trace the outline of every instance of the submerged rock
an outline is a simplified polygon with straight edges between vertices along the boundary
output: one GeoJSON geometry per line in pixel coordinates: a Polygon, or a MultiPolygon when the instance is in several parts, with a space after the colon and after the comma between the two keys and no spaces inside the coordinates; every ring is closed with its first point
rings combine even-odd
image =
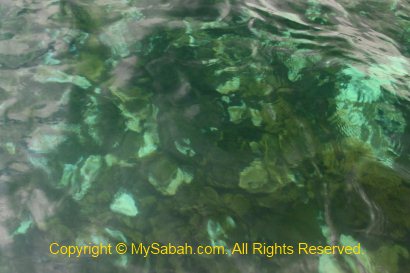
{"type": "Polygon", "coordinates": [[[234,92],[238,90],[240,86],[240,79],[239,77],[235,77],[223,84],[219,85],[216,90],[220,93],[224,95],[234,92]]]}
{"type": "Polygon", "coordinates": [[[191,173],[180,168],[175,164],[169,160],[165,159],[160,159],[152,168],[148,178],[149,182],[160,192],[165,195],[175,195],[179,187],[184,184],[189,184],[193,180],[193,176],[191,173]]]}
{"type": "Polygon", "coordinates": [[[269,176],[261,160],[256,159],[247,167],[240,173],[239,183],[239,187],[240,187],[251,192],[264,192],[269,182],[269,176]]]}
{"type": "Polygon", "coordinates": [[[17,68],[34,64],[36,60],[40,59],[41,56],[46,53],[48,49],[46,43],[40,43],[33,38],[29,37],[33,40],[27,42],[27,37],[25,40],[21,38],[6,40],[0,40],[0,67],[16,69],[17,68]]]}
{"type": "Polygon", "coordinates": [[[37,127],[31,135],[27,142],[28,142],[28,147],[32,152],[43,154],[52,152],[59,145],[66,140],[66,136],[64,134],[64,129],[63,131],[64,126],[62,123],[57,125],[44,125],[37,127]]]}
{"type": "Polygon", "coordinates": [[[91,155],[84,162],[80,168],[81,159],[76,165],[69,164],[65,164],[63,174],[59,184],[60,187],[70,187],[70,192],[74,199],[78,201],[82,199],[86,194],[92,185],[95,181],[100,172],[104,162],[102,157],[98,155],[91,155]]]}
{"type": "Polygon", "coordinates": [[[222,227],[220,223],[215,221],[211,219],[209,219],[207,225],[207,232],[210,239],[212,245],[215,246],[223,246],[227,247],[227,245],[225,241],[227,237],[225,230],[222,227]]]}
{"type": "Polygon", "coordinates": [[[249,110],[251,118],[251,120],[254,126],[258,127],[261,126],[261,125],[263,121],[263,117],[262,119],[261,112],[259,110],[250,108],[249,110]]]}
{"type": "Polygon", "coordinates": [[[157,146],[159,140],[156,132],[145,132],[143,136],[143,145],[138,151],[138,157],[141,158],[152,155],[156,151],[158,147],[157,146]]]}
{"type": "MultiPolygon", "coordinates": [[[[119,191],[114,197],[114,201],[111,203],[110,208],[112,211],[117,213],[132,217],[137,215],[138,213],[138,209],[133,198],[131,194],[130,194],[126,192],[119,191]]],[[[112,235],[111,232],[110,235],[112,235]]]]}
{"type": "Polygon", "coordinates": [[[176,148],[180,153],[190,157],[193,157],[196,153],[190,146],[191,142],[190,139],[186,138],[185,138],[181,140],[183,141],[174,141],[175,146],[176,148]]]}
{"type": "Polygon", "coordinates": [[[60,71],[53,69],[41,68],[35,76],[34,79],[39,82],[44,83],[50,82],[63,83],[71,83],[83,89],[87,89],[93,85],[84,77],[76,75],[69,75],[61,71],[60,71]]]}
{"type": "Polygon", "coordinates": [[[27,219],[27,220],[22,221],[17,229],[13,232],[13,237],[14,235],[25,234],[27,232],[32,225],[33,221],[31,219],[27,219]]]}
{"type": "Polygon", "coordinates": [[[56,204],[50,201],[42,190],[38,189],[34,189],[31,194],[30,199],[29,197],[28,204],[29,210],[31,214],[33,222],[34,222],[38,229],[43,230],[47,229],[47,222],[54,213],[56,208],[56,204]]]}
{"type": "Polygon", "coordinates": [[[222,221],[218,221],[211,219],[209,219],[207,223],[207,230],[208,236],[212,246],[224,246],[226,252],[229,256],[231,255],[231,251],[226,242],[229,239],[228,234],[231,231],[236,227],[236,224],[234,220],[231,216],[230,216],[225,217],[222,221]]]}
{"type": "Polygon", "coordinates": [[[105,231],[113,238],[119,241],[123,242],[127,242],[127,240],[125,236],[121,231],[114,229],[109,228],[105,228],[105,231]]]}
{"type": "Polygon", "coordinates": [[[244,103],[240,106],[229,106],[228,109],[229,116],[232,123],[237,124],[241,122],[246,112],[246,106],[244,103]]]}

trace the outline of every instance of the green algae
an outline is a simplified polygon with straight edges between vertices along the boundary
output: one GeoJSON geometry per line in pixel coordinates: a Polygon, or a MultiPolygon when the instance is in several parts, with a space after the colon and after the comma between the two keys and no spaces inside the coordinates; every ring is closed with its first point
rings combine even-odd
{"type": "Polygon", "coordinates": [[[105,71],[106,70],[105,63],[102,61],[100,56],[88,53],[89,54],[83,53],[77,67],[78,71],[79,74],[92,81],[97,81],[101,78],[105,71]]]}
{"type": "Polygon", "coordinates": [[[62,15],[67,16],[69,15],[75,18],[74,22],[77,28],[86,32],[91,32],[96,29],[101,23],[100,17],[94,15],[92,10],[87,7],[78,3],[70,1],[61,1],[60,6],[61,11],[62,15]]]}
{"type": "Polygon", "coordinates": [[[100,115],[99,113],[100,109],[99,104],[96,97],[94,96],[90,96],[88,105],[87,109],[84,114],[85,118],[84,117],[84,122],[88,128],[88,133],[94,141],[96,143],[100,145],[102,144],[102,140],[98,131],[95,129],[97,124],[100,122],[100,115]]]}
{"type": "Polygon", "coordinates": [[[311,21],[318,24],[328,24],[329,22],[329,18],[328,14],[323,11],[323,8],[320,2],[321,1],[313,0],[309,0],[308,3],[308,8],[306,9],[305,16],[311,21]]]}
{"type": "Polygon", "coordinates": [[[409,253],[407,249],[397,244],[397,245],[389,244],[382,246],[375,251],[372,256],[374,261],[376,265],[380,270],[384,270],[392,273],[396,273],[400,272],[399,265],[400,259],[409,258],[409,253]]]}

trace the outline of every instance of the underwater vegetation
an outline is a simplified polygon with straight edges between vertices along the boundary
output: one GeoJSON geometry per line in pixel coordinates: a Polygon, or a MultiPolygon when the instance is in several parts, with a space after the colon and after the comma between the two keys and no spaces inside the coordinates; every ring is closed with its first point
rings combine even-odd
{"type": "Polygon", "coordinates": [[[89,243],[146,242],[222,246],[231,250],[235,242],[258,242],[295,244],[305,242],[345,246],[362,245],[364,254],[357,256],[275,256],[271,260],[262,255],[240,256],[158,256],[146,258],[129,255],[101,257],[97,264],[91,260],[62,263],[61,272],[221,272],[251,272],[392,273],[409,271],[410,216],[409,98],[409,5],[404,1],[389,1],[368,6],[364,1],[318,1],[266,3],[262,1],[101,1],[61,0],[30,4],[30,8],[24,8],[25,2],[9,3],[0,8],[0,113],[2,117],[0,137],[0,180],[8,194],[0,194],[0,236],[0,272],[23,272],[31,267],[36,272],[53,272],[52,265],[61,263],[51,256],[39,262],[42,252],[29,255],[30,259],[5,262],[4,251],[16,256],[18,248],[35,249],[49,241],[69,242],[84,245],[89,243]],[[375,19],[380,10],[388,10],[393,26],[385,26],[375,19]],[[367,24],[375,27],[361,30],[367,24]]]}

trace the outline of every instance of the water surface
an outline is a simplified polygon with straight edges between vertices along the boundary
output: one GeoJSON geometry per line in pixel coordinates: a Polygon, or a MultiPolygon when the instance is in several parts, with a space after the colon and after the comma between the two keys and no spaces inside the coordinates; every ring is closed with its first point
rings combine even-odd
{"type": "Polygon", "coordinates": [[[0,12],[0,272],[260,272],[381,273],[410,272],[410,173],[409,140],[410,3],[406,1],[232,1],[145,1],[75,0],[13,1],[1,0],[0,12]],[[152,256],[145,258],[135,255],[70,258],[49,254],[50,242],[75,245],[144,242],[223,246],[231,250],[236,242],[257,242],[293,245],[304,242],[314,245],[361,245],[364,254],[358,256],[300,255],[224,255],[152,256]]]}

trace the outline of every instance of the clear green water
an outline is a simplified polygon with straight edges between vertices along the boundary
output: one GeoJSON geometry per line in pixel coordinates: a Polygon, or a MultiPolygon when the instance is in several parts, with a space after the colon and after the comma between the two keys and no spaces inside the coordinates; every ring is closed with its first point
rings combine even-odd
{"type": "Polygon", "coordinates": [[[410,158],[409,147],[410,87],[410,2],[397,0],[381,1],[256,1],[159,1],[69,0],[17,1],[1,0],[0,8],[0,273],[41,272],[248,272],[393,273],[410,272],[410,158]],[[363,255],[260,255],[151,255],[147,258],[136,255],[103,255],[95,259],[85,255],[77,259],[49,253],[52,241],[61,245],[153,243],[225,246],[229,253],[237,242],[296,245],[300,243],[343,246],[361,244],[363,255]]]}

